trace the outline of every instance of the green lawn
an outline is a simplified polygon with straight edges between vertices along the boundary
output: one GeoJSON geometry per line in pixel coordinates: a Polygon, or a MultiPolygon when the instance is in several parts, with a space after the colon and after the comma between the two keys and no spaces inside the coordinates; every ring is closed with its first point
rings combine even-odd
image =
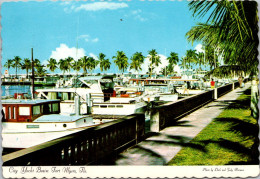
{"type": "Polygon", "coordinates": [[[258,164],[258,128],[257,120],[250,116],[250,89],[249,89],[237,99],[235,103],[231,103],[231,105],[227,108],[215,119],[192,140],[190,145],[183,147],[181,151],[167,164],[170,165],[223,165],[246,164],[258,164]],[[194,148],[190,147],[195,145],[200,147],[194,148]]]}

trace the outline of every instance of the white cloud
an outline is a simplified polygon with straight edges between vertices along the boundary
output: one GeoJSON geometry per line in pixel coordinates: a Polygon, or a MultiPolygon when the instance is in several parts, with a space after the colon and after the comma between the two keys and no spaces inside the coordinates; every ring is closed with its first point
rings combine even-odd
{"type": "Polygon", "coordinates": [[[143,13],[142,10],[138,9],[136,10],[134,10],[130,12],[130,13],[125,15],[125,17],[132,17],[137,20],[144,21],[148,20],[148,19],[143,17],[143,13]]]}
{"type": "Polygon", "coordinates": [[[94,3],[84,4],[76,8],[75,7],[75,11],[85,10],[87,11],[91,11],[108,10],[115,10],[121,8],[125,8],[129,6],[125,3],[121,3],[107,2],[96,2],[94,3]]]}
{"type": "Polygon", "coordinates": [[[81,35],[77,38],[79,39],[83,39],[87,42],[91,42],[95,43],[99,41],[99,39],[97,38],[91,38],[91,36],[87,34],[83,34],[85,35],[81,35]]]}
{"type": "Polygon", "coordinates": [[[148,19],[143,17],[139,14],[135,16],[135,19],[142,21],[142,22],[147,20],[148,19]]]}
{"type": "Polygon", "coordinates": [[[91,41],[94,42],[98,42],[100,40],[97,38],[95,38],[91,41]]]}
{"type": "Polygon", "coordinates": [[[204,51],[202,47],[203,47],[202,44],[197,44],[199,45],[196,45],[195,49],[197,53],[202,52],[204,53],[204,51]]]}
{"type": "Polygon", "coordinates": [[[64,1],[59,4],[63,5],[68,5],[72,3],[72,1],[64,1]]]}
{"type": "Polygon", "coordinates": [[[133,16],[134,15],[142,12],[139,8],[138,10],[136,10],[132,11],[133,16]]]}
{"type": "Polygon", "coordinates": [[[95,60],[99,60],[98,59],[97,55],[93,54],[94,53],[89,53],[89,56],[94,58],[95,60]]]}
{"type": "Polygon", "coordinates": [[[85,56],[85,50],[82,48],[77,49],[76,47],[71,47],[71,48],[69,47],[65,44],[60,44],[60,46],[55,49],[57,50],[53,51],[52,52],[50,58],[53,58],[57,60],[58,62],[60,59],[64,59],[68,57],[71,57],[76,60],[84,56],[85,56]]]}

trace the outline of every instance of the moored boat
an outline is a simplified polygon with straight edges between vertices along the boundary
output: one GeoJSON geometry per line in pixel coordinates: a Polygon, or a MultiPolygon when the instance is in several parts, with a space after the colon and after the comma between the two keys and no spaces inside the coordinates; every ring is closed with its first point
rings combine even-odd
{"type": "MultiPolygon", "coordinates": [[[[2,135],[3,139],[2,144],[3,148],[14,148],[18,149],[31,147],[66,135],[71,134],[89,127],[95,125],[91,116],[87,115],[81,116],[76,110],[74,114],[64,113],[60,113],[60,100],[34,100],[12,99],[7,100],[1,100],[3,106],[2,113],[2,135]]],[[[76,107],[78,105],[75,103],[76,107]]]]}
{"type": "Polygon", "coordinates": [[[146,105],[146,103],[136,96],[138,94],[133,94],[133,91],[127,89],[121,89],[116,92],[114,88],[113,76],[109,75],[105,75],[101,76],[89,76],[80,78],[75,81],[72,87],[66,88],[60,88],[40,89],[36,90],[38,93],[38,98],[53,99],[61,99],[61,112],[66,111],[73,111],[74,109],[72,104],[75,95],[80,96],[81,104],[81,110],[83,115],[89,112],[93,114],[106,115],[127,115],[142,111],[146,105]],[[91,106],[92,109],[87,108],[91,106]]]}

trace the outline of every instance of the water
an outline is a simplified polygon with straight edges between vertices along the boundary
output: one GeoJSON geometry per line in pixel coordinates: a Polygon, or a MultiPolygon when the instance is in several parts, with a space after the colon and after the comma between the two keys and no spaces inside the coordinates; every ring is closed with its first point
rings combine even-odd
{"type": "MultiPolygon", "coordinates": [[[[31,85],[1,85],[1,96],[14,96],[15,93],[28,93],[31,97],[31,85]]],[[[44,87],[35,87],[35,91],[37,89],[43,88],[44,87]]]]}

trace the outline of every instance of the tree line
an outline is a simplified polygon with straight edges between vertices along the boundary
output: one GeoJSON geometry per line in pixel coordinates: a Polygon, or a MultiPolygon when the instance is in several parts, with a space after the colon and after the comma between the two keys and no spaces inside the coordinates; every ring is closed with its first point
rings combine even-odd
{"type": "MultiPolygon", "coordinates": [[[[72,57],[68,57],[64,59],[57,60],[53,58],[49,58],[47,65],[42,65],[39,59],[34,59],[35,74],[40,77],[45,76],[47,73],[46,67],[52,72],[55,72],[56,69],[60,69],[63,73],[68,72],[72,70],[76,71],[77,75],[80,70],[83,70],[83,76],[90,72],[91,74],[95,68],[99,65],[101,72],[109,70],[111,66],[111,63],[104,53],[99,53],[97,61],[95,58],[89,56],[85,56],[77,60],[73,59],[72,57]]],[[[196,50],[189,49],[191,50],[187,50],[185,56],[179,59],[178,53],[171,52],[169,57],[167,57],[168,65],[164,68],[162,68],[160,72],[165,75],[174,74],[174,67],[179,61],[182,68],[190,68],[194,65],[199,65],[199,69],[202,70],[202,65],[209,65],[211,69],[214,65],[215,68],[218,64],[217,58],[213,57],[211,51],[208,50],[207,58],[205,58],[205,53],[201,52],[197,53],[196,50]]],[[[147,57],[146,57],[140,52],[135,52],[130,58],[130,64],[128,61],[129,59],[123,51],[117,51],[116,55],[112,57],[113,61],[116,65],[121,73],[124,73],[127,69],[134,70],[138,72],[143,69],[141,67],[144,62],[145,58],[149,59],[149,75],[152,76],[155,67],[157,67],[161,64],[161,60],[159,55],[155,49],[148,51],[147,57]]],[[[17,70],[19,69],[26,70],[26,76],[28,79],[28,73],[32,68],[32,64],[28,57],[22,60],[19,56],[15,56],[14,59],[8,59],[4,66],[9,69],[11,68],[15,68],[17,78],[17,70]]]]}

